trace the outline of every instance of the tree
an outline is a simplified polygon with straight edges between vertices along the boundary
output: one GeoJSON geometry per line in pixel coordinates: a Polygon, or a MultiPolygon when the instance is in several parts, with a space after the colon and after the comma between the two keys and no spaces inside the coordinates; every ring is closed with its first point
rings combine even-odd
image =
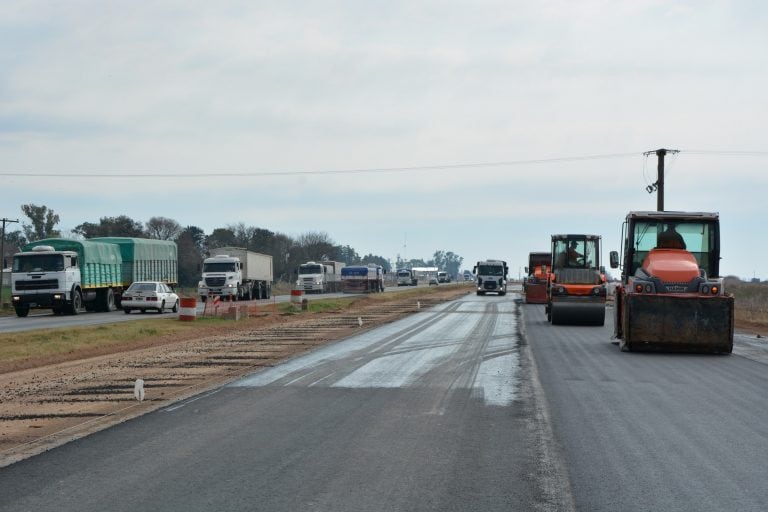
{"type": "Polygon", "coordinates": [[[51,238],[60,237],[60,232],[54,228],[60,221],[59,215],[50,210],[45,206],[39,206],[32,204],[21,205],[22,212],[31,220],[31,225],[23,224],[22,225],[26,239],[30,242],[47,238],[51,238]]]}
{"type": "Polygon", "coordinates": [[[382,266],[384,272],[390,272],[391,268],[389,260],[381,256],[374,255],[372,254],[368,254],[362,258],[361,264],[366,264],[371,263],[382,266]]]}
{"type": "Polygon", "coordinates": [[[464,258],[457,255],[451,251],[446,252],[441,250],[439,250],[434,253],[433,260],[435,266],[442,270],[446,271],[451,276],[457,276],[464,258]]]}
{"type": "Polygon", "coordinates": [[[353,248],[348,245],[344,246],[339,245],[335,247],[336,260],[343,262],[347,265],[354,265],[359,264],[361,259],[359,255],[353,248]]]}
{"type": "Polygon", "coordinates": [[[180,224],[175,220],[163,217],[151,217],[146,223],[146,232],[149,238],[161,240],[174,240],[178,238],[182,231],[180,224]]]}
{"type": "Polygon", "coordinates": [[[187,226],[180,234],[179,236],[183,235],[186,232],[190,234],[200,255],[206,254],[207,248],[207,237],[202,229],[196,226],[187,226]]]}
{"type": "Polygon", "coordinates": [[[234,231],[229,228],[216,228],[207,238],[207,250],[228,246],[236,246],[236,239],[234,231]]]}
{"type": "Polygon", "coordinates": [[[81,235],[86,239],[98,237],[134,237],[141,238],[145,236],[142,223],[136,221],[124,215],[116,217],[102,217],[98,224],[85,222],[75,227],[73,231],[81,235]]]}
{"type": "Polygon", "coordinates": [[[196,286],[200,277],[200,271],[202,260],[202,254],[192,233],[188,228],[181,232],[181,233],[176,241],[178,249],[178,272],[179,286],[186,287],[196,286]]]}
{"type": "Polygon", "coordinates": [[[10,257],[14,254],[21,251],[23,247],[28,243],[21,231],[17,230],[12,232],[6,232],[3,244],[3,253],[0,257],[0,263],[7,262],[10,267],[10,257]]]}
{"type": "Polygon", "coordinates": [[[304,261],[313,261],[334,260],[336,253],[334,243],[327,233],[320,231],[312,231],[301,234],[296,241],[301,249],[304,261]]]}

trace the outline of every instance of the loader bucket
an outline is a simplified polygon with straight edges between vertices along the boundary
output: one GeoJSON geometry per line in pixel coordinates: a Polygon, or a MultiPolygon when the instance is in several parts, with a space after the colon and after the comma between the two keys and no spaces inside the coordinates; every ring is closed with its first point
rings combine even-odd
{"type": "Polygon", "coordinates": [[[550,306],[551,319],[553,325],[604,325],[605,317],[605,304],[604,299],[600,298],[584,297],[579,297],[566,300],[553,300],[550,306]]]}
{"type": "Polygon", "coordinates": [[[732,296],[722,296],[710,297],[675,295],[650,295],[628,294],[624,296],[623,313],[623,339],[621,343],[622,350],[631,350],[643,348],[654,349],[664,349],[676,351],[731,352],[733,345],[734,323],[734,300],[732,296]]]}

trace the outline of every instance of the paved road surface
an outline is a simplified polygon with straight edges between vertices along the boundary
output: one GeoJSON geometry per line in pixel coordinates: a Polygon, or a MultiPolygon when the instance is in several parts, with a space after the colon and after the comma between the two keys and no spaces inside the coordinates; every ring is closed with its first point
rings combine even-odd
{"type": "Polygon", "coordinates": [[[201,510],[336,511],[511,510],[525,503],[525,509],[558,510],[566,494],[558,488],[557,468],[546,448],[546,431],[542,427],[525,361],[525,349],[518,336],[518,308],[509,297],[465,298],[321,349],[213,392],[64,446],[0,471],[0,510],[201,510]]]}

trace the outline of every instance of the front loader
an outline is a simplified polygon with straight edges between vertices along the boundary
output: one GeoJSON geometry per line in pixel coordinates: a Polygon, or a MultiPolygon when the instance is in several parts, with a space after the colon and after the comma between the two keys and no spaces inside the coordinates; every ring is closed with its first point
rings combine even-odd
{"type": "MultiPolygon", "coordinates": [[[[619,339],[622,352],[643,349],[731,353],[733,346],[734,320],[734,298],[723,290],[723,281],[719,276],[720,245],[719,232],[719,217],[718,213],[692,212],[637,211],[627,214],[623,229],[623,260],[621,285],[616,288],[614,336],[619,339]]],[[[610,253],[611,268],[618,268],[620,259],[616,250],[610,253]]]]}

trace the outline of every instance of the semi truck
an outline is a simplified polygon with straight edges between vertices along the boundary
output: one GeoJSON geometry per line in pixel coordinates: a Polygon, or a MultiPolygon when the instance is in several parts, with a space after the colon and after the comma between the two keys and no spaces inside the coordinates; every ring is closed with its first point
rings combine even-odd
{"type": "Polygon", "coordinates": [[[272,256],[237,247],[221,247],[209,251],[209,257],[203,261],[201,279],[198,285],[198,294],[203,302],[212,297],[218,297],[222,300],[228,300],[232,301],[258,299],[267,299],[271,297],[271,287],[273,279],[273,263],[272,256]]]}
{"type": "Polygon", "coordinates": [[[496,293],[501,296],[506,295],[507,289],[507,283],[508,267],[506,262],[502,260],[490,260],[478,261],[473,268],[473,272],[476,276],[476,295],[481,296],[490,293],[496,293]]]}
{"type": "Polygon", "coordinates": [[[26,245],[21,252],[14,255],[11,280],[12,303],[18,317],[26,317],[31,309],[50,309],[56,314],[67,314],[76,315],[84,310],[108,312],[119,308],[123,291],[135,281],[160,281],[174,287],[178,280],[178,253],[176,243],[171,241],[123,237],[107,237],[84,240],[74,240],[58,238],[43,239],[26,245]]]}
{"type": "Polygon", "coordinates": [[[526,274],[523,284],[523,290],[526,303],[541,304],[546,304],[547,300],[547,281],[551,266],[551,252],[531,252],[529,255],[529,262],[527,267],[525,267],[526,274]]]}
{"type": "Polygon", "coordinates": [[[557,234],[551,236],[552,248],[552,267],[548,277],[546,311],[548,321],[554,325],[571,324],[604,325],[606,305],[606,280],[604,268],[600,265],[601,247],[601,239],[600,235],[576,234],[557,234]]]}
{"type": "Polygon", "coordinates": [[[623,259],[616,250],[610,253],[611,268],[621,268],[621,284],[616,288],[614,311],[614,336],[619,339],[621,350],[658,349],[731,353],[733,348],[734,328],[734,296],[725,292],[723,280],[719,275],[720,249],[719,213],[711,212],[634,211],[627,214],[623,227],[623,259]]]}
{"type": "Polygon", "coordinates": [[[315,292],[320,293],[341,291],[341,270],[347,265],[343,262],[329,261],[316,262],[310,261],[299,266],[298,271],[298,278],[296,284],[296,289],[309,293],[315,292]]]}
{"type": "Polygon", "coordinates": [[[378,265],[371,264],[366,266],[347,266],[341,269],[342,274],[342,291],[345,293],[359,293],[384,292],[384,275],[383,268],[378,265]]]}

